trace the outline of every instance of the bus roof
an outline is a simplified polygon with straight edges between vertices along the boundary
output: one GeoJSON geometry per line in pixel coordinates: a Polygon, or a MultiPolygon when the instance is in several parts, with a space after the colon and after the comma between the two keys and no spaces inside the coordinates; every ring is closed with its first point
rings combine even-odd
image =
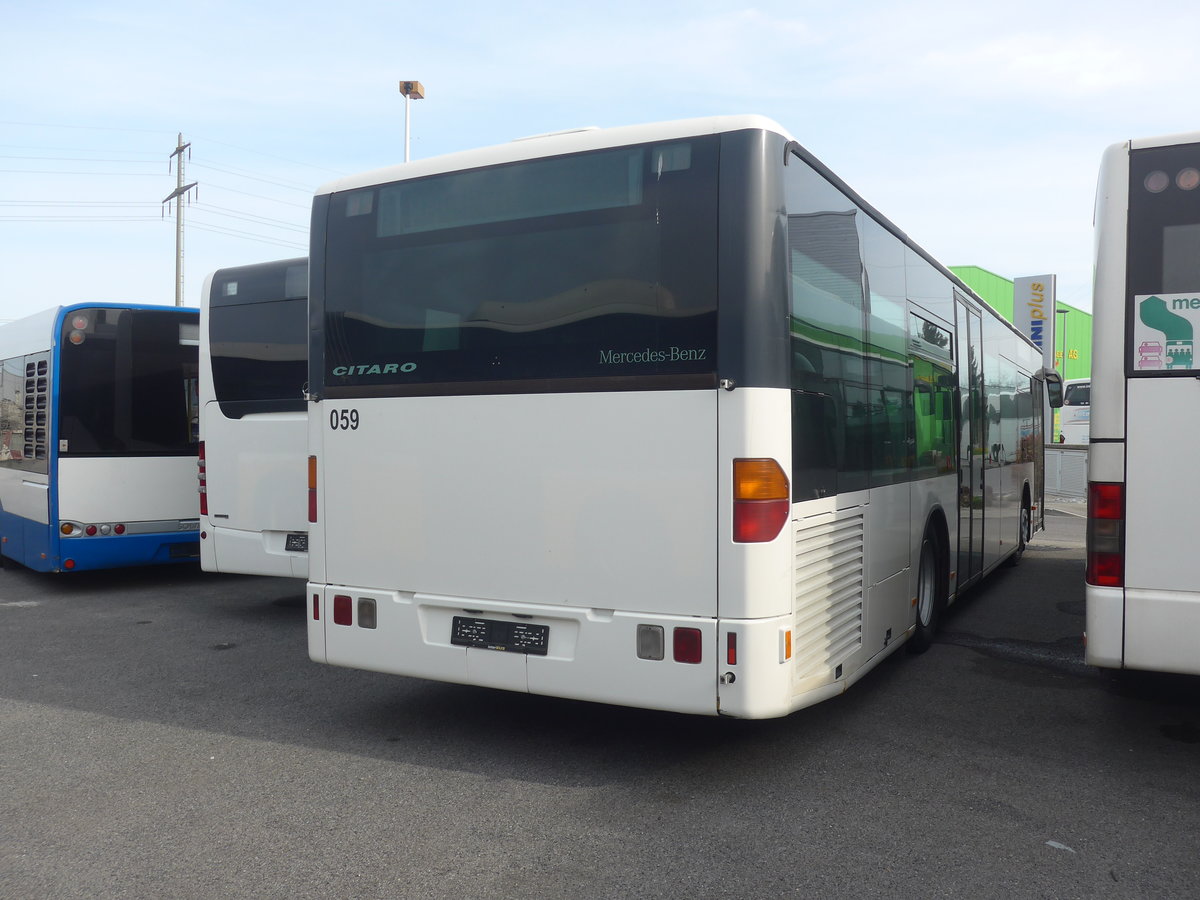
{"type": "Polygon", "coordinates": [[[767,117],[756,115],[736,115],[688,119],[602,129],[587,128],[516,139],[508,143],[403,163],[337,179],[318,188],[315,194],[320,195],[412,178],[558,155],[650,142],[754,129],[777,133],[789,141],[794,139],[780,125],[767,117]]]}
{"type": "Polygon", "coordinates": [[[1185,144],[1200,143],[1200,131],[1163,135],[1155,137],[1133,139],[1128,142],[1128,148],[1134,150],[1148,148],[1153,148],[1185,144]]]}
{"type": "Polygon", "coordinates": [[[78,309],[95,309],[99,308],[122,309],[171,310],[198,314],[199,308],[149,304],[126,303],[107,301],[84,301],[48,308],[0,326],[0,359],[6,359],[21,355],[49,350],[53,346],[57,321],[60,317],[78,309]]]}

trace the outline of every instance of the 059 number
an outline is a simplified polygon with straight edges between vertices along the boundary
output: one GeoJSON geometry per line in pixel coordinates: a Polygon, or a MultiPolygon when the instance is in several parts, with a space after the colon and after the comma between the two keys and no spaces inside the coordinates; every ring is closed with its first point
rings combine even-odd
{"type": "Polygon", "coordinates": [[[336,410],[330,411],[330,426],[332,430],[357,430],[360,424],[359,413],[356,409],[348,409],[336,410]]]}

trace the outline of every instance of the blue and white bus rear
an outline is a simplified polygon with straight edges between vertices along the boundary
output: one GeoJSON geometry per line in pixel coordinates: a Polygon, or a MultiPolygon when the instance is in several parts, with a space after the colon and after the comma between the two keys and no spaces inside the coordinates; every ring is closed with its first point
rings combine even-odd
{"type": "Polygon", "coordinates": [[[102,303],[85,303],[51,309],[0,327],[0,554],[37,571],[70,571],[196,561],[199,557],[197,504],[195,492],[199,408],[197,384],[198,310],[183,308],[102,303]]]}

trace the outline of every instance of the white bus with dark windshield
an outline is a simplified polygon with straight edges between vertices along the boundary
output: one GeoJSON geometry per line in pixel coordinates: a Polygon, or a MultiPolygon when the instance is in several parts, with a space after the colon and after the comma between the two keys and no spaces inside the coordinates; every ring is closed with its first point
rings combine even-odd
{"type": "Polygon", "coordinates": [[[438,680],[689,713],[771,718],[838,694],[903,644],[924,649],[945,606],[1003,561],[1015,559],[1042,522],[1042,393],[1039,351],[770,120],[730,117],[558,134],[399,166],[331,183],[315,197],[311,234],[309,650],[315,661],[438,680]]]}
{"type": "Polygon", "coordinates": [[[221,269],[208,276],[202,296],[200,370],[200,481],[201,561],[203,570],[291,577],[307,577],[307,513],[304,490],[306,476],[307,410],[303,389],[307,380],[307,259],[299,258],[221,269]]]}
{"type": "Polygon", "coordinates": [[[1089,441],[1091,380],[1086,379],[1066,379],[1063,384],[1063,405],[1058,414],[1060,423],[1060,442],[1073,445],[1087,445],[1089,441]]]}
{"type": "Polygon", "coordinates": [[[1086,598],[1086,660],[1095,666],[1200,674],[1200,558],[1192,532],[1179,521],[1200,497],[1200,483],[1194,475],[1200,429],[1200,367],[1193,350],[1200,323],[1200,132],[1113,144],[1102,157],[1096,208],[1092,391],[1089,459],[1088,554],[1086,598]]]}
{"type": "Polygon", "coordinates": [[[198,310],[185,308],[107,303],[83,303],[55,308],[0,326],[0,554],[31,569],[49,573],[197,561],[199,553],[195,474],[197,459],[198,405],[197,376],[198,310]]]}

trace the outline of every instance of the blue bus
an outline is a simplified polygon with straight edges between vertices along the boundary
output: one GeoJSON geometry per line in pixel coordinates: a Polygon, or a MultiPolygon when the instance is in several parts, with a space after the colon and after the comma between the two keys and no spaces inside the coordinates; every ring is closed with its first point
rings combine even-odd
{"type": "Polygon", "coordinates": [[[199,560],[197,490],[199,313],[197,309],[106,303],[82,303],[54,308],[0,326],[0,556],[37,571],[60,572],[199,560]]]}

